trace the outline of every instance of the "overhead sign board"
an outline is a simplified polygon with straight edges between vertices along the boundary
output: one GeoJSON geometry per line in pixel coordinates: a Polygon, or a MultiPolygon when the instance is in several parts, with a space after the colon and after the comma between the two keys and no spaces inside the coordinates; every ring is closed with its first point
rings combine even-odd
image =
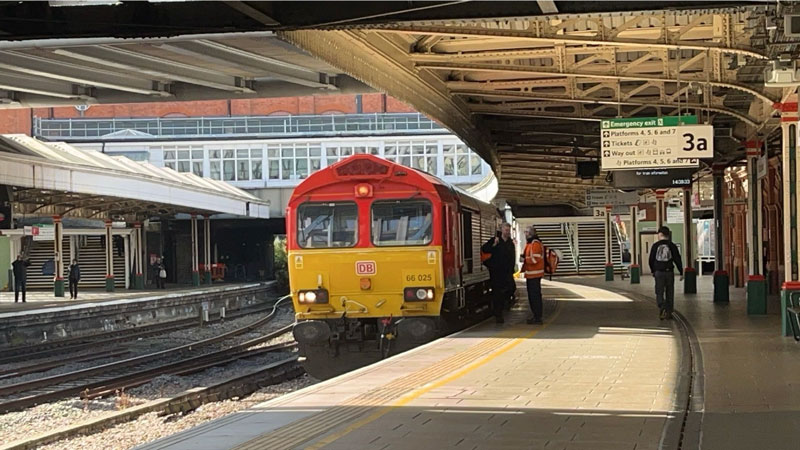
{"type": "Polygon", "coordinates": [[[690,186],[692,181],[692,176],[695,170],[686,168],[676,169],[673,168],[669,169],[651,169],[631,170],[615,171],[613,175],[613,181],[614,187],[621,189],[660,188],[674,188],[690,186]]]}
{"type": "Polygon", "coordinates": [[[54,225],[50,224],[39,224],[32,226],[32,235],[34,241],[50,241],[54,240],[55,236],[55,230],[54,225]]]}
{"type": "Polygon", "coordinates": [[[627,206],[637,204],[639,200],[639,195],[635,192],[621,192],[617,190],[609,189],[598,189],[596,190],[587,191],[586,198],[587,198],[586,202],[588,207],[599,207],[608,205],[613,206],[627,206]]]}
{"type": "Polygon", "coordinates": [[[700,158],[713,158],[713,127],[709,125],[697,125],[697,116],[682,116],[677,117],[628,118],[624,119],[606,119],[601,122],[601,164],[603,170],[620,170],[642,168],[690,167],[698,167],[700,158]]]}

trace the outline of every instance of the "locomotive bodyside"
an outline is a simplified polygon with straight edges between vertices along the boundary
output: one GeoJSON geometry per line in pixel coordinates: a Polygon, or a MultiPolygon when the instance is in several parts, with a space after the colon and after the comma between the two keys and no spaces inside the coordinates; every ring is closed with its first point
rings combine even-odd
{"type": "MultiPolygon", "coordinates": [[[[294,329],[307,372],[322,379],[429,341],[454,327],[454,322],[466,320],[485,311],[484,300],[468,298],[467,292],[483,297],[487,276],[469,285],[463,284],[465,254],[472,254],[473,243],[464,246],[464,232],[473,237],[473,221],[465,225],[461,195],[437,178],[370,155],[356,155],[311,175],[295,189],[287,210],[288,267],[297,323],[294,329]]],[[[473,198],[468,203],[485,214],[487,206],[476,205],[473,198]]],[[[486,228],[487,219],[477,224],[486,228]]],[[[483,269],[476,253],[478,269],[483,269]]]]}

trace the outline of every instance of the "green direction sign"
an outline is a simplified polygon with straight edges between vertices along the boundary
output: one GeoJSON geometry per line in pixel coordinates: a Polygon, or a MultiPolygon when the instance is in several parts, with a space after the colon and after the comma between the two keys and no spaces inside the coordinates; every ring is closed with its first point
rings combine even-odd
{"type": "Polygon", "coordinates": [[[686,115],[684,116],[650,117],[640,118],[630,118],[606,119],[601,121],[601,129],[639,128],[656,127],[672,127],[682,125],[698,124],[697,116],[693,115],[686,115]]]}

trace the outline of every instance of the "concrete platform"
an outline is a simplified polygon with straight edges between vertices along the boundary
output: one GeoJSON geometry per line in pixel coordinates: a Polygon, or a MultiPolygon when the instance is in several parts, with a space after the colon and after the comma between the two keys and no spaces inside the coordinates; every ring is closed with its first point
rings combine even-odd
{"type": "MultiPolygon", "coordinates": [[[[13,303],[13,292],[11,303],[0,304],[0,347],[38,343],[44,340],[55,340],[187,318],[199,318],[202,310],[208,310],[211,315],[217,314],[223,306],[230,312],[266,301],[272,293],[273,282],[263,283],[248,283],[150,291],[88,292],[80,294],[80,300],[53,299],[52,293],[38,292],[30,294],[27,303],[13,303]]],[[[3,297],[10,295],[4,292],[3,297]]]]}
{"type": "MultiPolygon", "coordinates": [[[[701,422],[700,448],[707,450],[764,450],[800,449],[800,346],[792,338],[782,337],[778,298],[770,298],[769,315],[748,317],[746,307],[746,290],[730,287],[730,304],[713,304],[712,276],[698,278],[698,294],[682,295],[682,284],[676,280],[676,310],[686,317],[694,330],[701,350],[703,394],[697,413],[701,422]]],[[[570,280],[616,291],[624,295],[635,295],[654,298],[654,285],[652,277],[643,276],[641,285],[631,285],[629,280],[607,283],[598,278],[570,280]]],[[[650,314],[654,316],[658,313],[654,308],[650,314]]]]}
{"type": "Polygon", "coordinates": [[[542,326],[525,325],[527,306],[513,310],[511,319],[503,326],[488,322],[381,362],[139,448],[144,449],[331,449],[502,449],[641,450],[676,447],[680,435],[681,411],[686,401],[683,339],[675,322],[658,320],[651,300],[632,298],[599,289],[555,282],[546,284],[545,295],[558,302],[542,326]]]}

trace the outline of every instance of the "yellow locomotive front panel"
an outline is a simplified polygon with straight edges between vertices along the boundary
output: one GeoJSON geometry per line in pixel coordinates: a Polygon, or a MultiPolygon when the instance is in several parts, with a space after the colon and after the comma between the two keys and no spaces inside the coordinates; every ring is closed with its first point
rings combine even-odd
{"type": "Polygon", "coordinates": [[[322,319],[335,319],[344,316],[351,318],[394,318],[416,316],[439,316],[444,292],[440,246],[423,246],[425,247],[326,249],[298,250],[289,253],[290,286],[297,320],[322,319]]]}

